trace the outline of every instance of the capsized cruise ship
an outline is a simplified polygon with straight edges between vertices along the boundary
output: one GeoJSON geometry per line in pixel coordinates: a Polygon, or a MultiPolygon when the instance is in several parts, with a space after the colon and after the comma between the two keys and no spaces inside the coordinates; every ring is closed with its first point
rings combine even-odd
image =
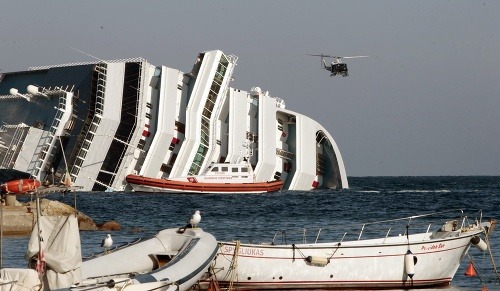
{"type": "Polygon", "coordinates": [[[212,163],[233,163],[246,158],[253,167],[256,181],[284,180],[283,190],[309,190],[317,188],[349,188],[346,173],[339,148],[327,130],[311,118],[285,108],[285,101],[256,86],[247,91],[230,87],[238,57],[216,50],[199,53],[190,72],[186,73],[176,69],[152,64],[142,58],[77,63],[30,68],[26,71],[0,73],[0,172],[12,170],[22,171],[48,184],[69,172],[73,185],[80,186],[82,191],[131,190],[124,177],[132,173],[149,177],[162,178],[180,177],[200,174],[212,163]]]}

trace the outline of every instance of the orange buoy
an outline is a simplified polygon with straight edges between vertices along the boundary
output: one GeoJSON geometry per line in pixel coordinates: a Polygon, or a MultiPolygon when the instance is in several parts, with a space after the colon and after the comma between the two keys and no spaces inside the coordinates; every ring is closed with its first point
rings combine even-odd
{"type": "Polygon", "coordinates": [[[15,180],[7,182],[6,183],[1,185],[1,187],[2,193],[21,194],[32,191],[41,186],[41,182],[35,179],[18,179],[20,180],[15,180]]]}
{"type": "Polygon", "coordinates": [[[465,276],[469,277],[473,277],[477,276],[477,273],[474,267],[472,262],[470,262],[470,263],[464,274],[465,274],[465,276]]]}

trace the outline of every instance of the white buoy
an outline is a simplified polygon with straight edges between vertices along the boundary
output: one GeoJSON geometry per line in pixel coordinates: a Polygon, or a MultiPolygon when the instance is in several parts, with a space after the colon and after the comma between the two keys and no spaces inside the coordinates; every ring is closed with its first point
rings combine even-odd
{"type": "Polygon", "coordinates": [[[414,261],[414,257],[411,251],[409,249],[405,255],[404,261],[405,263],[405,271],[408,276],[408,277],[413,278],[413,277],[415,273],[415,269],[414,265],[415,265],[414,261]]]}
{"type": "Polygon", "coordinates": [[[487,244],[478,236],[473,236],[471,239],[471,243],[477,248],[481,251],[485,252],[488,248],[487,244]]]}
{"type": "Polygon", "coordinates": [[[306,256],[306,261],[311,264],[310,265],[322,267],[326,266],[329,262],[330,261],[329,258],[325,257],[312,256],[308,256],[307,258],[306,256]]]}

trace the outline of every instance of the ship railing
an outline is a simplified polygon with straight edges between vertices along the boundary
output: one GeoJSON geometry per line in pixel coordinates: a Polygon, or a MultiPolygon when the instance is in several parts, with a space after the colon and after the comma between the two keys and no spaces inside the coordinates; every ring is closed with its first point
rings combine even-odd
{"type": "Polygon", "coordinates": [[[103,63],[99,63],[99,64],[95,66],[94,70],[98,75],[97,80],[98,88],[96,94],[95,109],[94,107],[95,112],[88,127],[85,128],[85,132],[83,134],[82,145],[86,145],[79,148],[73,164],[70,170],[70,175],[74,183],[78,177],[81,169],[86,157],[88,149],[91,147],[95,134],[99,126],[102,119],[102,113],[104,101],[104,86],[106,79],[107,65],[103,63]]]}
{"type": "Polygon", "coordinates": [[[280,148],[276,148],[276,155],[277,155],[283,158],[290,160],[294,158],[294,153],[290,152],[287,151],[280,148]]]}
{"type": "MultiPolygon", "coordinates": [[[[314,244],[322,242],[331,242],[336,241],[341,242],[346,240],[353,241],[359,241],[363,239],[378,239],[383,238],[384,244],[389,236],[405,236],[418,233],[425,233],[421,240],[429,239],[431,234],[431,228],[436,227],[442,227],[444,223],[454,223],[454,230],[460,235],[465,226],[471,223],[468,216],[464,215],[464,209],[454,209],[444,211],[425,214],[394,219],[375,221],[364,223],[351,223],[341,224],[337,226],[326,227],[317,229],[308,229],[304,228],[283,230],[275,232],[270,245],[282,244],[299,243],[305,244],[309,243],[314,244]],[[449,215],[454,212],[460,215],[449,215]]],[[[473,222],[481,224],[482,218],[482,211],[478,210],[469,217],[474,217],[473,222]]]]}
{"type": "Polygon", "coordinates": [[[103,60],[99,60],[84,62],[77,62],[61,64],[51,65],[38,66],[30,67],[27,69],[30,71],[43,70],[47,70],[53,68],[78,66],[85,65],[89,65],[103,63],[113,63],[134,62],[147,62],[146,58],[140,57],[136,57],[132,58],[121,59],[103,60]]]}
{"type": "Polygon", "coordinates": [[[14,164],[22,148],[22,145],[24,141],[24,137],[27,133],[29,126],[23,123],[13,126],[9,125],[3,125],[2,128],[4,130],[11,129],[15,129],[10,143],[7,149],[4,157],[0,165],[0,168],[11,169],[14,164]]]}
{"type": "Polygon", "coordinates": [[[66,92],[62,91],[61,90],[59,98],[59,105],[52,123],[49,129],[49,131],[44,133],[41,137],[38,144],[37,151],[34,156],[30,164],[31,168],[29,170],[33,176],[40,179],[41,173],[44,169],[51,161],[53,159],[54,153],[53,149],[55,144],[55,139],[57,136],[57,132],[60,126],[61,121],[66,111],[66,92]]]}

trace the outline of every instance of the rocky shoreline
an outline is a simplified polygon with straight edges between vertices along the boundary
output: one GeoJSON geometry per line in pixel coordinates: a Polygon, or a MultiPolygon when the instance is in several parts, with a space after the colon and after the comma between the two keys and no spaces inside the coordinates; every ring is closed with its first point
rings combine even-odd
{"type": "MultiPolygon", "coordinates": [[[[6,205],[2,205],[3,211],[3,218],[2,227],[3,235],[8,236],[16,236],[29,235],[37,220],[36,202],[34,201],[23,203],[11,200],[6,205]]],[[[90,231],[99,230],[106,230],[110,231],[122,229],[117,221],[111,221],[100,224],[95,223],[92,218],[76,210],[72,207],[61,202],[47,199],[40,199],[41,216],[71,215],[77,215],[80,230],[90,231]]]]}

